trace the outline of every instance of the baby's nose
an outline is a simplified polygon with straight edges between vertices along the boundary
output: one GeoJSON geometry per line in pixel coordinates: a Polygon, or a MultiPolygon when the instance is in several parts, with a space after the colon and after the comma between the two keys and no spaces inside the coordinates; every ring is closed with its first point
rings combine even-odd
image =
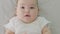
{"type": "Polygon", "coordinates": [[[30,11],[30,9],[28,8],[24,10],[26,11],[25,12],[29,13],[30,11]]]}

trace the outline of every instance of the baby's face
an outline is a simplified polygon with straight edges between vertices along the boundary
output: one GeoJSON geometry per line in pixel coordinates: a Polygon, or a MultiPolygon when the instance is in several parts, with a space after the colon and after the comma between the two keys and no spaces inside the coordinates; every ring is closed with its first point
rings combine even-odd
{"type": "Polygon", "coordinates": [[[38,14],[38,11],[37,0],[18,0],[16,13],[18,18],[24,22],[28,23],[33,22],[36,18],[38,14]]]}

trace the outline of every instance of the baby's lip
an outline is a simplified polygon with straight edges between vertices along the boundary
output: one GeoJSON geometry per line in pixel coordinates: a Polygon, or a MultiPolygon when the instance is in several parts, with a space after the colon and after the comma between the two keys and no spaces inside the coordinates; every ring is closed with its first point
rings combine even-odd
{"type": "Polygon", "coordinates": [[[30,15],[26,14],[25,17],[32,17],[30,15]]]}

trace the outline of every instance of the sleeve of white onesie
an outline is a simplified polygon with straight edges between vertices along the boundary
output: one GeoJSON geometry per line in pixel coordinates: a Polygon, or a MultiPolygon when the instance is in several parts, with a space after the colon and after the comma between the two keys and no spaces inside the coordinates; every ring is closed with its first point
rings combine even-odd
{"type": "Polygon", "coordinates": [[[40,25],[42,30],[44,27],[45,26],[46,26],[51,23],[51,22],[46,19],[47,18],[42,17],[40,25]]]}
{"type": "Polygon", "coordinates": [[[13,20],[10,20],[9,23],[4,25],[5,28],[8,29],[9,29],[13,32],[15,32],[15,30],[14,26],[15,28],[13,20]]]}

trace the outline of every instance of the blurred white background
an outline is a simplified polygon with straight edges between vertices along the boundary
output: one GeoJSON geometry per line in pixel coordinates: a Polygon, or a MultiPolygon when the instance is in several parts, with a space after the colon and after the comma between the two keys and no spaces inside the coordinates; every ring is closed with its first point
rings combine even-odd
{"type": "MultiPolygon", "coordinates": [[[[42,10],[40,15],[45,17],[49,20],[51,21],[51,25],[50,26],[52,33],[53,34],[60,34],[60,0],[43,0],[38,2],[42,2],[39,4],[43,10],[43,12],[42,10]]],[[[4,34],[4,27],[1,26],[5,24],[8,23],[9,18],[10,18],[15,14],[15,10],[16,0],[0,0],[0,34],[4,34]]]]}

